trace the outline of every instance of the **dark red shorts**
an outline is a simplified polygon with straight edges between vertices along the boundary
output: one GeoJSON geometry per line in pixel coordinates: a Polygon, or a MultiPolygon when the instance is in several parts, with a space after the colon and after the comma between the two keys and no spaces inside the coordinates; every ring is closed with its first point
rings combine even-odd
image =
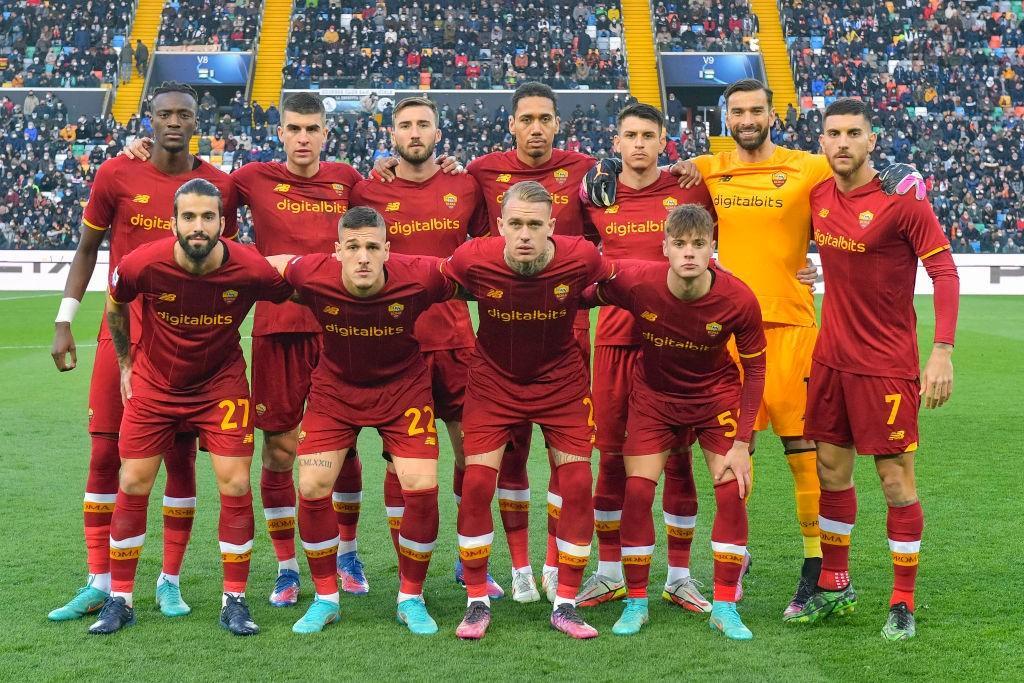
{"type": "Polygon", "coordinates": [[[573,336],[580,350],[585,368],[589,372],[591,365],[591,348],[590,331],[589,327],[585,328],[573,327],[573,336]]]}
{"type": "Polygon", "coordinates": [[[108,339],[100,339],[97,344],[95,359],[90,382],[88,410],[88,431],[92,434],[116,434],[120,431],[123,412],[123,408],[120,391],[120,370],[112,340],[108,339]]]}
{"type": "Polygon", "coordinates": [[[252,337],[252,394],[255,410],[255,427],[267,432],[285,432],[295,428],[301,421],[305,403],[310,388],[312,372],[318,361],[322,346],[322,336],[314,333],[282,333],[252,337]]]}
{"type": "Polygon", "coordinates": [[[640,353],[639,346],[596,346],[594,350],[594,363],[592,375],[592,389],[597,433],[595,445],[602,452],[621,453],[625,439],[629,400],[632,387],[634,369],[640,353]]]}
{"type": "Polygon", "coordinates": [[[623,451],[626,456],[650,455],[670,450],[681,441],[687,441],[692,438],[686,433],[692,429],[703,450],[725,455],[732,446],[737,432],[739,394],[724,395],[719,399],[711,402],[674,400],[647,387],[635,384],[630,397],[626,439],[623,451]]]}
{"type": "Polygon", "coordinates": [[[434,406],[437,412],[436,417],[447,422],[461,422],[462,418],[468,372],[469,359],[472,353],[472,348],[460,348],[455,349],[428,351],[423,354],[430,373],[434,406]]]}
{"type": "Polygon", "coordinates": [[[424,363],[413,375],[400,377],[388,383],[375,386],[362,386],[338,382],[322,388],[314,385],[311,391],[308,406],[302,420],[298,451],[302,455],[354,448],[361,428],[375,428],[382,437],[384,451],[396,457],[438,459],[438,443],[429,374],[424,363]]]}
{"type": "Polygon", "coordinates": [[[462,428],[464,435],[464,451],[467,456],[483,454],[498,449],[511,440],[517,426],[531,422],[540,426],[547,445],[568,454],[589,457],[592,451],[594,438],[594,417],[587,373],[581,364],[571,372],[559,371],[558,377],[540,377],[525,386],[502,377],[474,352],[470,366],[462,428]]]}
{"type": "Polygon", "coordinates": [[[156,398],[135,396],[127,401],[120,427],[119,448],[121,458],[143,458],[166,454],[172,446],[176,432],[198,432],[200,447],[214,455],[234,457],[251,457],[253,453],[253,427],[251,403],[247,385],[229,398],[201,398],[193,402],[177,402],[163,401],[156,398]]]}
{"type": "Polygon", "coordinates": [[[812,365],[808,388],[808,398],[804,432],[805,438],[841,446],[853,446],[858,453],[869,455],[886,455],[914,451],[919,447],[918,413],[920,406],[920,382],[916,379],[871,376],[854,374],[830,368],[815,361],[812,365]]]}

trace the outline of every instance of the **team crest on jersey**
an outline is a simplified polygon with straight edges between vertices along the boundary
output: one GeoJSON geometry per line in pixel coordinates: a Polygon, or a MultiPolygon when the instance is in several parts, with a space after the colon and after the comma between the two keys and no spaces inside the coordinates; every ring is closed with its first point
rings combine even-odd
{"type": "Polygon", "coordinates": [[[495,299],[499,299],[503,298],[503,290],[499,289],[490,289],[486,295],[489,298],[495,299]]]}
{"type": "Polygon", "coordinates": [[[496,182],[503,183],[510,183],[512,178],[511,174],[507,173],[502,173],[497,175],[496,182]]]}
{"type": "Polygon", "coordinates": [[[859,224],[862,229],[867,228],[868,224],[873,220],[874,216],[873,212],[869,211],[863,211],[858,216],[858,220],[859,224]]]}
{"type": "Polygon", "coordinates": [[[158,298],[160,301],[167,302],[172,302],[176,301],[176,294],[172,293],[161,293],[158,298]]]}
{"type": "Polygon", "coordinates": [[[385,212],[394,212],[400,210],[400,202],[388,202],[385,208],[385,212]]]}
{"type": "Polygon", "coordinates": [[[338,183],[332,183],[331,188],[339,195],[343,195],[345,191],[345,185],[338,183]]]}
{"type": "Polygon", "coordinates": [[[564,184],[568,178],[569,174],[568,171],[563,168],[559,168],[553,172],[553,176],[556,181],[560,184],[564,184]]]}
{"type": "Polygon", "coordinates": [[[828,208],[823,208],[818,212],[818,216],[821,218],[827,218],[829,214],[830,213],[828,208]]]}
{"type": "Polygon", "coordinates": [[[641,317],[648,321],[652,322],[656,321],[658,317],[655,313],[648,311],[644,311],[641,315],[641,317]]]}
{"type": "Polygon", "coordinates": [[[133,203],[145,204],[149,203],[150,199],[150,195],[146,194],[138,194],[133,197],[133,203]]]}
{"type": "Polygon", "coordinates": [[[668,210],[670,210],[678,205],[678,200],[674,197],[669,196],[665,198],[662,203],[664,207],[668,210]]]}
{"type": "Polygon", "coordinates": [[[713,321],[706,325],[706,330],[709,336],[715,337],[721,332],[722,328],[721,324],[713,321]]]}
{"type": "Polygon", "coordinates": [[[786,182],[788,178],[787,174],[783,172],[778,172],[773,174],[771,179],[773,184],[777,188],[781,188],[786,182]]]}
{"type": "Polygon", "coordinates": [[[403,304],[396,302],[389,305],[388,310],[392,317],[397,318],[401,315],[405,308],[403,304]]]}
{"type": "Polygon", "coordinates": [[[266,405],[262,403],[257,403],[255,407],[256,414],[261,417],[266,411],[266,405]]]}
{"type": "Polygon", "coordinates": [[[605,209],[605,214],[617,214],[620,208],[618,204],[613,204],[605,209]]]}
{"type": "Polygon", "coordinates": [[[230,304],[236,300],[238,296],[238,291],[231,289],[222,292],[222,298],[225,303],[230,304]]]}
{"type": "Polygon", "coordinates": [[[290,184],[284,183],[280,183],[275,186],[273,190],[275,192],[283,193],[287,193],[291,188],[290,184]]]}
{"type": "Polygon", "coordinates": [[[331,305],[324,306],[323,312],[332,315],[338,315],[340,311],[339,307],[331,305]]]}
{"type": "Polygon", "coordinates": [[[566,283],[561,283],[554,288],[553,292],[556,298],[560,301],[564,301],[567,297],[571,288],[566,283]]]}
{"type": "Polygon", "coordinates": [[[444,195],[442,199],[446,206],[450,209],[454,209],[458,201],[458,197],[453,193],[449,193],[444,195]]]}

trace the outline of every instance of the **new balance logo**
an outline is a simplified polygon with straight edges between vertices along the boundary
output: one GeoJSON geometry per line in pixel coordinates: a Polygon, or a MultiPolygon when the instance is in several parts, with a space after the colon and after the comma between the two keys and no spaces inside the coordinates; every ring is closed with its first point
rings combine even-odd
{"type": "Polygon", "coordinates": [[[163,293],[157,298],[161,301],[166,302],[172,302],[176,301],[176,294],[172,293],[163,293]]]}
{"type": "Polygon", "coordinates": [[[905,430],[897,430],[890,433],[888,440],[893,441],[899,441],[905,439],[905,430]]]}
{"type": "Polygon", "coordinates": [[[273,190],[275,192],[283,193],[287,193],[290,189],[290,184],[284,183],[280,183],[275,186],[273,190]]]}
{"type": "Polygon", "coordinates": [[[389,202],[386,206],[384,211],[388,212],[400,211],[400,202],[389,202]]]}
{"type": "Polygon", "coordinates": [[[149,203],[150,199],[150,195],[144,194],[138,194],[134,196],[132,201],[135,203],[145,204],[149,203]]]}

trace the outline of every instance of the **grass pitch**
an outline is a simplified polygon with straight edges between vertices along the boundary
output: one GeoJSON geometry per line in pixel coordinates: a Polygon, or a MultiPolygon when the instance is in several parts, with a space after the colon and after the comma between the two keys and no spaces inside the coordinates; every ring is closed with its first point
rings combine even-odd
{"type": "MultiPolygon", "coordinates": [[[[455,507],[450,493],[451,455],[443,436],[441,462],[441,533],[425,589],[431,611],[442,631],[433,638],[416,638],[395,622],[396,562],[388,535],[381,494],[383,470],[377,434],[363,432],[365,502],[360,527],[360,548],[371,584],[370,596],[342,598],[342,621],[318,636],[297,637],[289,629],[308,604],[313,588],[303,565],[303,598],[298,608],[274,609],[267,602],[276,567],[257,498],[257,532],[248,597],[262,634],[250,639],[236,639],[217,627],[221,570],[216,541],[217,494],[209,464],[200,460],[198,516],[183,572],[182,590],[194,613],[182,619],[166,619],[156,610],[152,595],[161,555],[160,478],[151,500],[149,539],[139,567],[136,601],[138,624],[109,638],[84,633],[90,621],[50,624],[45,613],[66,601],[84,583],[85,557],[80,510],[87,465],[86,398],[102,295],[89,294],[78,313],[79,368],[60,375],[48,357],[59,294],[0,292],[0,394],[3,406],[0,499],[8,518],[0,538],[0,580],[6,609],[0,610],[0,677],[4,680],[224,680],[309,680],[324,677],[385,680],[466,679],[656,680],[661,679],[791,680],[1024,679],[1020,633],[1022,581],[1014,565],[1021,549],[1020,520],[1024,470],[1019,464],[1021,435],[1018,405],[1024,331],[1020,297],[966,297],[962,298],[953,401],[943,409],[923,413],[918,483],[927,519],[917,597],[918,638],[906,644],[885,643],[878,634],[886,615],[892,573],[885,536],[885,506],[870,461],[860,460],[857,475],[860,506],[851,559],[852,576],[861,598],[855,615],[812,627],[784,625],[779,617],[793,590],[801,560],[790,475],[777,439],[761,438],[756,457],[756,489],[750,505],[750,547],[755,560],[740,611],[756,637],[751,643],[733,643],[710,631],[705,619],[665,604],[656,597],[664,576],[664,538],[659,537],[652,574],[651,624],[638,636],[627,640],[610,634],[621,607],[615,603],[586,611],[587,618],[603,633],[595,642],[573,642],[548,628],[548,603],[521,606],[506,600],[495,604],[493,624],[484,642],[463,644],[453,634],[465,605],[464,593],[451,581],[455,544],[455,507]]],[[[692,572],[711,589],[709,534],[713,500],[705,468],[697,467],[701,504],[692,572]]],[[[546,463],[534,439],[531,541],[537,578],[543,558],[546,463]]],[[[507,587],[508,559],[496,513],[497,537],[492,572],[507,587]]],[[[918,300],[925,349],[931,337],[931,300],[918,300]]],[[[258,454],[252,480],[258,484],[258,454]]]]}

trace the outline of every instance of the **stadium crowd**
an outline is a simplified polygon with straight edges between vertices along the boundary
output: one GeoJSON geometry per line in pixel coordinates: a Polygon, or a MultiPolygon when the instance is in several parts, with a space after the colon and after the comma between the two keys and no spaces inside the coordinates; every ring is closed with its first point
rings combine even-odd
{"type": "Polygon", "coordinates": [[[505,1],[490,4],[460,0],[445,6],[382,0],[354,14],[333,1],[329,5],[297,0],[284,75],[286,88],[320,87],[394,88],[427,86],[438,89],[468,88],[472,89],[513,88],[525,81],[542,81],[557,89],[622,89],[626,81],[625,59],[621,49],[621,11],[617,3],[545,0],[524,4],[505,1]]]}
{"type": "Polygon", "coordinates": [[[658,0],[653,7],[653,16],[655,27],[655,41],[660,51],[687,51],[720,52],[756,51],[760,48],[757,36],[759,25],[758,16],[751,11],[748,0],[681,0],[677,3],[658,0]]]}
{"type": "Polygon", "coordinates": [[[50,2],[4,2],[0,14],[0,82],[16,87],[98,87],[102,83],[116,82],[119,59],[117,51],[113,47],[115,36],[124,36],[132,20],[134,3],[129,0],[74,2],[57,0],[50,2]]]}
{"type": "Polygon", "coordinates": [[[158,46],[210,46],[219,51],[250,50],[258,33],[262,6],[261,0],[169,0],[164,6],[158,46]]]}

